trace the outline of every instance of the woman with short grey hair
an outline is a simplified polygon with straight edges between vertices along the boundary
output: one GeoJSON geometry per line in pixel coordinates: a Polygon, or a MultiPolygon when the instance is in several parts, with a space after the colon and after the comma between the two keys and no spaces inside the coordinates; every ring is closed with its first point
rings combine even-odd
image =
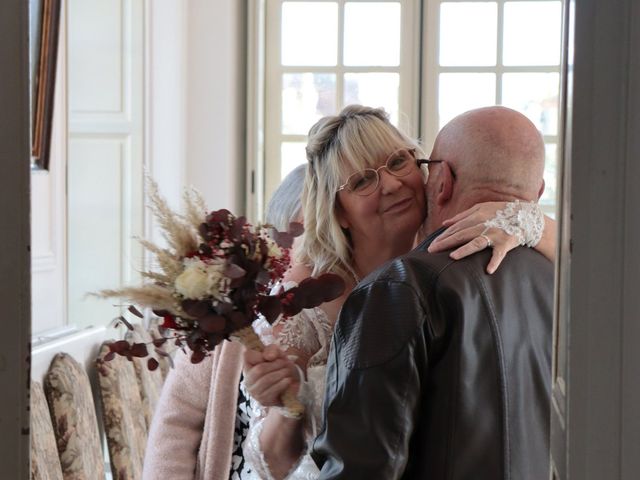
{"type": "Polygon", "coordinates": [[[280,231],[284,232],[288,231],[290,222],[295,221],[302,222],[302,213],[301,200],[305,176],[306,164],[301,164],[289,172],[277,189],[273,193],[265,211],[265,221],[280,231]]]}

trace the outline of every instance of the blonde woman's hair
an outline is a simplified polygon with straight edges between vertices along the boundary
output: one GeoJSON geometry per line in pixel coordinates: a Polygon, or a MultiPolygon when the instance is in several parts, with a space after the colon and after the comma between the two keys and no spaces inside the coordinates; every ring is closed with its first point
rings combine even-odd
{"type": "Polygon", "coordinates": [[[353,248],[348,231],[340,227],[336,209],[341,208],[337,200],[337,190],[352,172],[378,166],[379,162],[394,151],[401,148],[416,149],[418,154],[423,155],[419,145],[390,123],[388,115],[383,109],[354,105],[343,108],[339,115],[323,117],[309,131],[306,151],[308,163],[302,197],[305,232],[302,247],[298,253],[297,260],[311,267],[313,275],[330,272],[342,275],[345,279],[356,278],[352,257],[353,248]]]}

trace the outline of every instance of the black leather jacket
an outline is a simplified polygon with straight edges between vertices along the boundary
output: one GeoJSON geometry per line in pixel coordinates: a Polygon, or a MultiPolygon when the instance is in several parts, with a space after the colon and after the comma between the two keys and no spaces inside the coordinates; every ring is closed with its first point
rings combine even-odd
{"type": "Polygon", "coordinates": [[[401,479],[545,480],[549,478],[549,430],[554,269],[549,261],[531,249],[519,248],[511,252],[495,274],[484,273],[491,254],[488,250],[459,261],[451,262],[447,253],[427,254],[427,241],[419,249],[373,273],[353,291],[344,306],[334,332],[333,345],[328,362],[324,428],[314,444],[312,455],[321,470],[320,479],[401,479]]]}

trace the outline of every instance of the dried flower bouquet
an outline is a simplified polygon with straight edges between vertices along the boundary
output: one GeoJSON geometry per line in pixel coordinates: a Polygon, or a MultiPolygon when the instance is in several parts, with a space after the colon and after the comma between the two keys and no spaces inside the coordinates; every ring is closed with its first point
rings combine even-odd
{"type": "MultiPolygon", "coordinates": [[[[160,327],[164,337],[153,341],[157,354],[166,355],[159,347],[170,340],[183,349],[185,345],[191,350],[191,361],[199,364],[216,345],[226,339],[237,339],[248,348],[261,351],[264,345],[251,326],[257,316],[262,315],[270,324],[283,314],[284,318],[295,315],[305,308],[312,308],[340,296],[345,288],[342,278],[333,274],[326,274],[303,281],[298,286],[286,291],[280,288],[276,293],[271,293],[289,266],[291,245],[294,237],[302,234],[302,226],[292,222],[288,232],[279,232],[267,225],[253,226],[243,217],[236,217],[227,210],[219,210],[208,213],[202,197],[194,190],[185,191],[186,213],[182,215],[172,211],[159,193],[157,185],[149,180],[148,187],[151,210],[157,220],[167,242],[167,249],[148,241],[140,240],[145,249],[154,254],[157,268],[141,272],[148,281],[141,285],[101,291],[95,295],[105,298],[124,298],[136,305],[150,308],[163,319],[160,327]]],[[[130,358],[148,356],[147,344],[122,341],[110,343],[110,351],[104,358],[109,361],[117,354],[130,358]]],[[[292,415],[302,415],[303,407],[292,394],[287,394],[282,400],[292,415]]],[[[147,365],[151,369],[158,368],[157,360],[150,358],[147,365]]],[[[143,316],[133,304],[128,311],[138,316],[143,316]]],[[[122,322],[131,327],[124,317],[118,317],[122,322]]]]}

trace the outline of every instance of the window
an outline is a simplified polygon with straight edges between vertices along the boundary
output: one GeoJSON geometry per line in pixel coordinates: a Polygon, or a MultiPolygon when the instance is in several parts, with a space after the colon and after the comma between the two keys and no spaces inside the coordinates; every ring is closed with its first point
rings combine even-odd
{"type": "Polygon", "coordinates": [[[356,103],[383,107],[390,113],[392,121],[412,133],[417,134],[418,109],[417,94],[419,57],[417,48],[419,20],[417,1],[337,1],[315,0],[295,1],[267,0],[266,17],[266,50],[265,179],[265,198],[269,198],[272,192],[288,172],[306,160],[305,150],[307,130],[322,116],[335,114],[345,105],[356,103]]]}
{"type": "Polygon", "coordinates": [[[427,145],[431,145],[439,129],[456,115],[472,108],[495,104],[503,105],[522,112],[535,124],[544,136],[546,148],[545,192],[540,202],[547,213],[554,214],[556,201],[556,171],[558,138],[562,2],[558,0],[537,0],[461,1],[429,0],[425,18],[425,55],[423,111],[423,134],[427,145]]]}
{"type": "Polygon", "coordinates": [[[496,104],[511,107],[527,115],[543,134],[546,146],[545,192],[541,200],[545,212],[554,215],[556,202],[556,163],[558,140],[562,0],[506,0],[484,1],[434,0],[420,1],[292,0],[266,0],[264,179],[264,198],[252,199],[251,205],[260,205],[290,170],[306,160],[304,149],[308,129],[321,116],[337,113],[346,104],[357,103],[385,107],[397,124],[411,135],[420,136],[428,151],[440,128],[456,115],[472,108],[496,104]]]}

